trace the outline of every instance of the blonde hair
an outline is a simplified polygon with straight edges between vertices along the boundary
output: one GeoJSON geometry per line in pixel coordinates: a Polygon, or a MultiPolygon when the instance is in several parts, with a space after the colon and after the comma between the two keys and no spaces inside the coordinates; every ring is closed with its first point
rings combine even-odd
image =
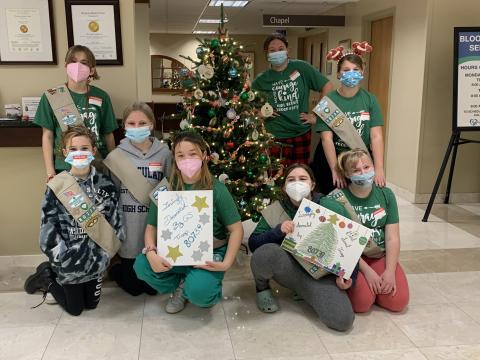
{"type": "MultiPolygon", "coordinates": [[[[202,137],[198,133],[191,131],[184,131],[175,135],[172,144],[172,151],[175,158],[175,149],[177,145],[184,141],[192,143],[201,153],[206,155],[202,162],[200,181],[195,184],[195,189],[202,189],[206,190],[213,189],[213,177],[208,168],[208,146],[202,137]]],[[[173,169],[170,181],[171,188],[178,191],[185,190],[185,185],[180,171],[174,158],[173,165],[173,169]]]]}
{"type": "Polygon", "coordinates": [[[101,79],[100,78],[96,70],[96,61],[95,57],[93,53],[88,47],[81,45],[75,45],[71,47],[70,47],[67,52],[65,58],[65,63],[68,64],[74,62],[74,58],[76,53],[80,52],[84,53],[87,59],[88,65],[91,68],[95,68],[94,73],[90,76],[95,80],[101,79]]]}
{"type": "Polygon", "coordinates": [[[153,112],[150,106],[143,102],[135,102],[127,107],[126,107],[123,113],[123,127],[125,127],[125,122],[128,117],[132,112],[137,111],[141,112],[148,118],[155,128],[155,117],[153,112]]]}
{"type": "Polygon", "coordinates": [[[346,178],[353,166],[358,163],[359,160],[365,156],[371,161],[370,154],[366,151],[362,149],[357,148],[357,149],[350,150],[342,153],[338,156],[336,167],[338,172],[346,178]]]}
{"type": "Polygon", "coordinates": [[[67,130],[62,134],[61,143],[62,148],[66,150],[68,142],[73,138],[82,136],[86,137],[90,140],[92,147],[96,147],[96,138],[95,136],[89,129],[82,125],[77,125],[73,126],[69,126],[67,130]]]}

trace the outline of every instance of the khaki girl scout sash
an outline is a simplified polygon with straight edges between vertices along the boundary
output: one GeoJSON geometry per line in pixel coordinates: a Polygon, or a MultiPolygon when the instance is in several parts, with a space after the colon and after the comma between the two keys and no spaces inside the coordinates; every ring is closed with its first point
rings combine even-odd
{"type": "Polygon", "coordinates": [[[64,84],[54,88],[48,89],[45,93],[47,99],[54,112],[55,116],[60,127],[63,133],[68,129],[68,126],[79,125],[84,125],[84,122],[67,88],[64,84]]]}
{"type": "MultiPolygon", "coordinates": [[[[268,224],[272,229],[279,224],[287,220],[292,220],[290,217],[285,211],[279,201],[275,201],[270,205],[265,208],[261,213],[264,218],[268,224]]],[[[313,278],[318,279],[324,276],[330,273],[317,266],[304,260],[301,256],[292,255],[295,259],[313,278]]]]}
{"type": "Polygon", "coordinates": [[[142,174],[123,151],[117,148],[108,154],[107,158],[102,163],[121,181],[134,197],[136,200],[146,206],[148,206],[150,201],[150,195],[155,188],[142,174]]]}
{"type": "Polygon", "coordinates": [[[316,106],[314,107],[313,112],[317,114],[351,149],[355,149],[358,148],[364,150],[368,153],[368,151],[363,141],[358,132],[348,118],[328,96],[324,96],[316,106]]]}
{"type": "Polygon", "coordinates": [[[115,255],[120,247],[121,243],[115,234],[114,230],[102,214],[98,210],[81,188],[73,176],[64,170],[46,184],[55,194],[58,199],[64,206],[69,213],[84,230],[92,240],[108,253],[108,256],[111,258],[115,255]]]}
{"type": "MultiPolygon", "coordinates": [[[[338,189],[335,189],[328,195],[334,197],[332,198],[343,205],[351,217],[352,220],[360,224],[361,222],[352,206],[344,194],[342,190],[338,189]]],[[[369,238],[369,239],[362,253],[362,255],[366,256],[370,258],[381,258],[386,252],[374,242],[373,238],[369,238]]]]}

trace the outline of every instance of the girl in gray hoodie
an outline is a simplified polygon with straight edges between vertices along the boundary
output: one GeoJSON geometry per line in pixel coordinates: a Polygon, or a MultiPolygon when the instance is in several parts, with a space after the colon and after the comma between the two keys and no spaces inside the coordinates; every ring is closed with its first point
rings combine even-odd
{"type": "MultiPolygon", "coordinates": [[[[151,185],[155,186],[165,177],[169,177],[171,166],[171,153],[169,148],[166,144],[151,136],[154,126],[155,119],[152,110],[146,103],[136,102],[125,109],[123,116],[123,124],[126,136],[116,148],[122,151],[151,185]]],[[[144,245],[144,235],[148,211],[148,207],[137,200],[122,182],[112,173],[112,177],[119,188],[120,194],[119,206],[123,215],[123,222],[126,232],[126,237],[118,253],[121,262],[110,267],[109,275],[120,287],[133,296],[137,296],[145,292],[152,295],[156,294],[156,291],[143,281],[138,279],[133,269],[133,265],[136,256],[140,254],[144,245]]]]}

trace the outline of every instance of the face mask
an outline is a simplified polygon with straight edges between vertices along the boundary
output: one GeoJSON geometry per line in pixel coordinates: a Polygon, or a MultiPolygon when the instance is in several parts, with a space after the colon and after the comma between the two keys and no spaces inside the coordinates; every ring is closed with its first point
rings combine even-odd
{"type": "Polygon", "coordinates": [[[285,50],[282,51],[272,52],[268,54],[267,58],[269,63],[273,65],[280,65],[284,63],[287,59],[287,51],[285,50]]]}
{"type": "Polygon", "coordinates": [[[183,174],[189,178],[191,178],[201,169],[202,165],[202,160],[197,158],[193,158],[191,159],[187,159],[176,161],[177,166],[182,173],[183,174]]]}
{"type": "Polygon", "coordinates": [[[90,165],[90,164],[94,159],[92,152],[88,151],[73,151],[68,153],[67,157],[65,158],[65,162],[66,162],[74,167],[78,169],[82,169],[90,165]]]}
{"type": "Polygon", "coordinates": [[[356,185],[362,187],[368,187],[372,186],[375,174],[373,170],[369,171],[369,172],[357,175],[352,175],[350,178],[351,182],[356,185]]]}
{"type": "Polygon", "coordinates": [[[77,83],[88,79],[90,75],[90,68],[86,65],[79,62],[75,62],[77,63],[71,63],[67,64],[67,69],[66,69],[68,77],[77,83]]]}
{"type": "Polygon", "coordinates": [[[299,203],[302,199],[307,197],[311,192],[311,188],[309,184],[305,182],[299,181],[295,181],[287,184],[285,190],[288,196],[293,200],[299,203]]]}
{"type": "Polygon", "coordinates": [[[340,80],[342,84],[348,87],[354,87],[358,85],[360,81],[364,78],[361,72],[357,70],[350,70],[352,71],[347,71],[342,73],[340,80]]]}
{"type": "Polygon", "coordinates": [[[135,143],[141,143],[145,141],[150,135],[151,131],[149,126],[143,126],[145,127],[140,127],[134,128],[136,127],[125,128],[126,136],[128,139],[135,143]]]}

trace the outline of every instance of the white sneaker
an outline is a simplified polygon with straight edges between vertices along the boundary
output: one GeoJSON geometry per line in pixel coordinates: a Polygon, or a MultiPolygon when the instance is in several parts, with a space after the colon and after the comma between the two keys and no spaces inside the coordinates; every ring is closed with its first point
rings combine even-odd
{"type": "Polygon", "coordinates": [[[45,298],[45,302],[46,304],[53,305],[58,304],[56,300],[50,292],[47,292],[45,298]]]}
{"type": "Polygon", "coordinates": [[[165,311],[170,314],[174,314],[179,312],[183,310],[185,307],[186,300],[183,296],[184,281],[181,281],[178,287],[172,295],[168,301],[165,308],[165,311]]]}

